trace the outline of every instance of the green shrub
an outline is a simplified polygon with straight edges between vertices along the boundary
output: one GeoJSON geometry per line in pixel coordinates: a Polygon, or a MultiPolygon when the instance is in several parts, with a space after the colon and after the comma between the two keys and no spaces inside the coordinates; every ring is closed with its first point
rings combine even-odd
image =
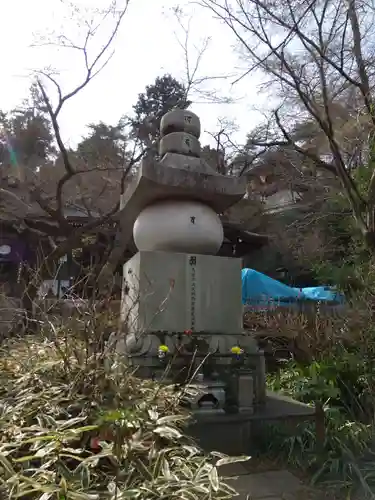
{"type": "Polygon", "coordinates": [[[300,424],[291,432],[287,426],[269,426],[263,434],[260,443],[261,449],[273,455],[283,456],[287,462],[310,473],[314,484],[319,481],[354,491],[360,486],[364,492],[372,495],[375,487],[375,457],[372,451],[374,441],[373,402],[372,398],[366,399],[369,395],[368,388],[372,381],[372,377],[367,377],[368,361],[362,354],[361,348],[345,348],[340,344],[329,352],[322,355],[318,361],[303,365],[293,362],[288,363],[281,371],[268,377],[268,385],[273,390],[280,391],[302,402],[313,405],[317,403],[323,406],[325,413],[325,438],[323,443],[318,443],[315,430],[315,424],[300,424]]]}
{"type": "Polygon", "coordinates": [[[284,369],[274,374],[268,376],[268,385],[275,391],[280,391],[302,402],[309,404],[319,403],[323,405],[340,409],[350,418],[366,419],[367,408],[365,407],[367,384],[364,376],[364,360],[360,358],[358,354],[342,349],[339,355],[338,349],[333,356],[324,357],[319,361],[313,361],[307,364],[292,362],[287,363],[284,369]]]}
{"type": "Polygon", "coordinates": [[[94,358],[80,357],[80,345],[78,341],[27,338],[8,344],[0,358],[0,481],[2,497],[8,499],[46,500],[145,499],[155,498],[196,500],[205,498],[220,499],[231,498],[235,492],[220,479],[214,461],[219,457],[222,463],[228,459],[218,454],[206,455],[183,433],[189,417],[178,405],[179,395],[169,387],[158,386],[150,381],[140,381],[122,366],[109,372],[94,358]]]}

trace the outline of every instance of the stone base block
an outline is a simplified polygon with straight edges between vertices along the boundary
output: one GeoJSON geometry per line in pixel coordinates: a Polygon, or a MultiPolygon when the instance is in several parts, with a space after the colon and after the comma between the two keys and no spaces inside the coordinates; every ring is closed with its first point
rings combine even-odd
{"type": "Polygon", "coordinates": [[[161,252],[139,252],[124,265],[123,295],[121,317],[126,327],[127,332],[141,335],[160,332],[182,333],[188,330],[198,333],[213,334],[237,334],[242,332],[241,260],[224,257],[161,252]]]}

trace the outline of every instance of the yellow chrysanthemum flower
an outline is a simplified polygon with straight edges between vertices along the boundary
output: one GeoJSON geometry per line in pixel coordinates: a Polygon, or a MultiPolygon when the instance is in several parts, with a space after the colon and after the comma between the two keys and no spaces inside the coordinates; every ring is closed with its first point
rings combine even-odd
{"type": "Polygon", "coordinates": [[[238,355],[243,353],[243,349],[238,346],[233,346],[231,349],[232,354],[234,354],[238,355]]]}

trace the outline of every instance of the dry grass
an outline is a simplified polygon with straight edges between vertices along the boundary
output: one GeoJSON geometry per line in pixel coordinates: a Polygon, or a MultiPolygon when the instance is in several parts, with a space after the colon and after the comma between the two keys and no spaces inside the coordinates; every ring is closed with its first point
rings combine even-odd
{"type": "Polygon", "coordinates": [[[253,335],[268,341],[275,346],[283,346],[295,350],[294,354],[301,353],[306,360],[315,358],[338,343],[348,344],[364,340],[363,336],[375,319],[375,311],[372,301],[362,298],[348,304],[344,307],[331,312],[327,309],[322,309],[319,305],[313,306],[303,312],[285,308],[278,308],[268,311],[249,311],[244,314],[244,328],[253,335]]]}

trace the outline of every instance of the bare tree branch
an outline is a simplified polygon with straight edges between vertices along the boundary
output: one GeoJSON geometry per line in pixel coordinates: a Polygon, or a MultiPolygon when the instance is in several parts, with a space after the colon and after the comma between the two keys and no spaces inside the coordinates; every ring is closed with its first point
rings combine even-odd
{"type": "Polygon", "coordinates": [[[231,75],[209,75],[199,76],[202,66],[202,61],[208,50],[211,42],[211,37],[207,37],[202,40],[200,48],[191,43],[191,17],[184,23],[184,14],[181,8],[178,7],[173,10],[176,21],[182,34],[182,41],[179,35],[175,31],[175,38],[181,49],[183,54],[185,68],[184,83],[186,90],[185,100],[193,99],[195,103],[201,97],[205,103],[228,103],[233,102],[233,99],[226,96],[222,96],[220,92],[214,88],[204,89],[204,86],[208,83],[218,81],[225,81],[229,79],[231,75]],[[196,52],[196,58],[192,60],[192,51],[196,52]]]}
{"type": "MultiPolygon", "coordinates": [[[[229,28],[237,40],[247,64],[244,75],[260,69],[269,79],[270,88],[278,90],[278,94],[283,101],[282,108],[292,107],[302,109],[306,119],[312,119],[324,139],[332,160],[324,160],[319,151],[312,150],[299,141],[293,139],[293,124],[286,129],[280,117],[280,106],[274,113],[274,119],[281,136],[274,139],[253,141],[253,145],[264,148],[279,146],[291,147],[297,152],[313,161],[316,166],[336,173],[351,205],[357,224],[366,238],[369,233],[374,234],[373,243],[375,248],[375,174],[369,184],[366,201],[352,176],[347,151],[342,135],[342,121],[338,122],[335,113],[335,103],[348,97],[352,89],[356,100],[348,105],[346,120],[353,120],[362,99],[361,114],[367,114],[374,128],[375,116],[369,70],[370,66],[367,60],[371,55],[364,56],[366,41],[363,36],[370,34],[371,18],[368,14],[374,15],[374,7],[362,5],[361,15],[358,6],[360,0],[339,0],[318,2],[314,0],[282,0],[279,4],[266,0],[200,0],[199,4],[211,10],[214,15],[229,28]]],[[[361,140],[363,144],[367,140],[362,136],[361,140]]],[[[353,149],[352,160],[356,153],[353,149]]]]}
{"type": "MultiPolygon", "coordinates": [[[[43,192],[41,186],[34,186],[32,195],[49,219],[34,224],[30,220],[29,228],[34,231],[45,231],[50,241],[51,252],[46,257],[44,265],[46,270],[50,263],[82,244],[82,238],[88,233],[108,223],[120,210],[120,199],[116,199],[109,210],[100,216],[94,215],[90,216],[90,210],[86,210],[89,216],[80,227],[72,227],[66,218],[64,209],[67,205],[65,187],[68,182],[81,176],[98,169],[96,166],[82,169],[74,164],[72,156],[65,145],[61,133],[59,122],[60,113],[67,101],[75,97],[100,73],[110,60],[114,52],[113,45],[129,5],[129,0],[125,0],[125,6],[117,10],[116,1],[111,1],[110,6],[101,13],[99,21],[84,19],[80,27],[85,29],[84,39],[82,44],[70,40],[67,35],[63,34],[54,42],[47,43],[77,51],[82,54],[85,74],[81,82],[65,94],[52,68],[35,72],[37,77],[37,85],[47,112],[49,116],[57,145],[61,156],[64,171],[56,185],[56,191],[52,202],[43,192]],[[114,23],[110,33],[101,47],[94,57],[90,57],[90,42],[97,33],[103,22],[109,19],[113,19],[114,23]],[[48,84],[52,84],[57,93],[57,102],[53,105],[53,100],[48,93],[48,84]]],[[[128,163],[128,154],[124,150],[120,186],[123,193],[126,177],[143,154],[136,154],[134,150],[128,163]]],[[[34,280],[29,286],[35,288],[34,280]]],[[[85,199],[80,200],[85,207],[85,199]]]]}
{"type": "Polygon", "coordinates": [[[57,218],[62,225],[66,224],[63,212],[64,201],[63,200],[63,192],[66,182],[76,175],[81,172],[75,170],[71,162],[69,155],[62,138],[58,120],[59,115],[64,104],[70,99],[75,96],[88,85],[91,80],[102,70],[109,61],[113,54],[113,49],[108,57],[107,54],[111,48],[115,38],[118,33],[122,21],[127,11],[129,0],[126,0],[125,6],[117,12],[116,7],[116,2],[111,2],[109,8],[104,11],[99,22],[95,25],[91,22],[86,22],[87,30],[84,42],[82,46],[71,41],[64,34],[59,37],[60,46],[66,47],[80,51],[83,55],[86,73],[84,80],[68,93],[63,94],[61,86],[51,72],[43,71],[39,71],[37,82],[40,91],[50,117],[56,140],[63,162],[66,172],[60,179],[57,185],[56,194],[56,209],[48,208],[43,200],[39,197],[38,202],[45,211],[52,217],[57,218]],[[110,34],[100,50],[89,64],[88,42],[95,34],[103,21],[111,14],[115,19],[115,24],[110,34]],[[43,77],[52,83],[57,90],[58,98],[57,104],[54,108],[42,80],[43,77]]]}

